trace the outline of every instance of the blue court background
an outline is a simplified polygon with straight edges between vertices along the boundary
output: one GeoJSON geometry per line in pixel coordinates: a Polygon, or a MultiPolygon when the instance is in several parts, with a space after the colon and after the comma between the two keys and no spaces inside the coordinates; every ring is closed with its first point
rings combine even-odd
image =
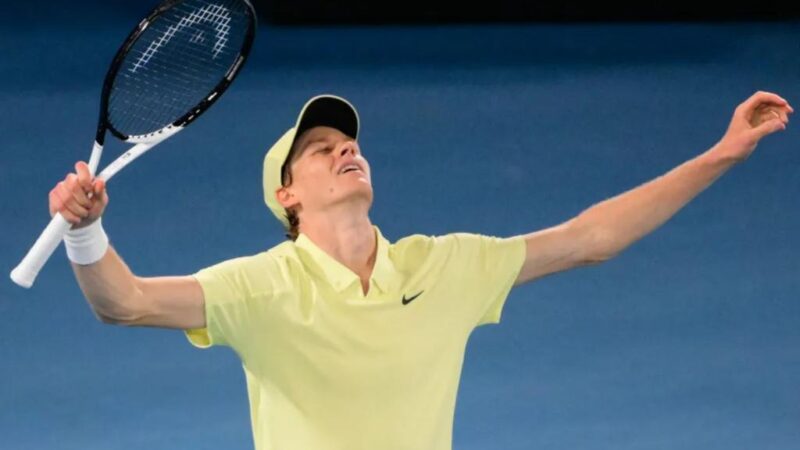
{"type": "MultiPolygon", "coordinates": [[[[292,122],[306,98],[324,92],[347,96],[361,112],[361,146],[372,166],[375,197],[371,218],[392,241],[411,233],[437,234],[464,231],[506,236],[559,224],[595,203],[646,182],[706,150],[722,136],[735,106],[758,89],[776,91],[800,107],[797,23],[740,23],[730,24],[560,24],[280,29],[261,26],[250,62],[232,88],[214,108],[188,129],[120,173],[109,185],[111,202],[103,221],[114,245],[139,276],[186,274],[227,258],[261,251],[282,241],[281,229],[261,202],[261,167],[264,151],[292,122]]],[[[797,449],[800,441],[800,255],[798,198],[800,158],[796,123],[787,132],[765,139],[750,159],[730,171],[663,226],[606,264],[553,275],[511,291],[500,325],[477,328],[468,344],[457,404],[454,449],[797,449]]],[[[0,449],[252,448],[244,378],[234,353],[226,349],[195,350],[178,331],[111,327],[94,320],[70,271],[62,246],[29,291],[0,281],[0,449]]],[[[7,275],[47,223],[47,192],[80,159],[88,158],[97,114],[99,88],[109,60],[124,35],[149,7],[130,2],[90,2],[72,7],[53,2],[44,20],[30,7],[0,19],[0,153],[0,208],[5,214],[0,235],[0,266],[7,275]]],[[[106,164],[122,146],[114,142],[103,159],[106,164]]]]}

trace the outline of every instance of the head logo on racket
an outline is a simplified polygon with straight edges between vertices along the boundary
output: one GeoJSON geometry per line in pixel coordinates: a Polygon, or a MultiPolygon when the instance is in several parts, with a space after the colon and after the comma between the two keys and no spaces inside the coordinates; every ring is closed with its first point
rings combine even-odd
{"type": "MultiPolygon", "coordinates": [[[[168,0],[163,2],[134,28],[116,54],[106,74],[101,97],[100,118],[89,163],[90,173],[95,174],[102,152],[107,131],[123,141],[135,145],[111,163],[97,176],[107,181],[128,164],[144,153],[188,126],[221,97],[240,71],[250,52],[256,31],[256,14],[249,0],[168,0]]],[[[24,287],[30,287],[41,269],[71,226],[61,215],[57,213],[21,262],[11,273],[12,281],[24,287]]]]}

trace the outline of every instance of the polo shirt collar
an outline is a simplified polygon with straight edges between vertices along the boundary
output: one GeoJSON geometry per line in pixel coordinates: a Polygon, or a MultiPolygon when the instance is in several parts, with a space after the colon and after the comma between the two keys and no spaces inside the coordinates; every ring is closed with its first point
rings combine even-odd
{"type": "MultiPolygon", "coordinates": [[[[355,273],[321,249],[304,234],[300,232],[294,244],[298,250],[298,254],[303,263],[330,284],[337,292],[341,292],[355,283],[360,283],[360,279],[355,273]]],[[[370,279],[370,293],[375,286],[384,293],[390,291],[396,285],[397,274],[394,265],[389,257],[389,241],[385,239],[377,226],[372,225],[377,239],[377,246],[376,259],[370,279]]]]}

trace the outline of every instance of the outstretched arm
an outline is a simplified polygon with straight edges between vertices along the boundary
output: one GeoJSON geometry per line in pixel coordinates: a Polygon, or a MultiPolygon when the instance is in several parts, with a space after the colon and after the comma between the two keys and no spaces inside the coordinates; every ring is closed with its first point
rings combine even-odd
{"type": "Polygon", "coordinates": [[[794,111],[788,102],[775,94],[759,91],[737,107],[726,133],[718,143],[702,154],[684,163],[665,174],[642,185],[590,207],[574,218],[557,226],[526,235],[527,254],[525,262],[515,284],[516,285],[550,274],[576,267],[594,264],[610,259],[663,224],[691,200],[737,163],[746,160],[763,137],[786,128],[788,117],[794,111]]]}

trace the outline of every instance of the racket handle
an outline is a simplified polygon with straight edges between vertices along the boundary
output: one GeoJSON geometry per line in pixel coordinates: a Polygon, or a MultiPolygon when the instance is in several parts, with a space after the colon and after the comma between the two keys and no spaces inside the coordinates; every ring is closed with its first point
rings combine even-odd
{"type": "Polygon", "coordinates": [[[20,286],[26,288],[30,288],[41,269],[61,242],[63,237],[70,229],[72,225],[60,214],[56,214],[20,263],[12,271],[10,276],[13,281],[20,286]]]}
{"type": "MultiPolygon", "coordinates": [[[[24,258],[10,274],[11,279],[17,284],[25,288],[30,288],[41,269],[59,245],[67,231],[71,228],[71,224],[59,214],[56,214],[24,258]]],[[[97,177],[103,178],[106,183],[119,171],[134,160],[162,141],[182,130],[184,127],[170,126],[162,132],[158,132],[159,136],[157,140],[139,143],[120,156],[100,173],[97,177]]],[[[96,167],[102,145],[95,143],[90,161],[95,167],[90,167],[93,171],[96,167]]]]}

